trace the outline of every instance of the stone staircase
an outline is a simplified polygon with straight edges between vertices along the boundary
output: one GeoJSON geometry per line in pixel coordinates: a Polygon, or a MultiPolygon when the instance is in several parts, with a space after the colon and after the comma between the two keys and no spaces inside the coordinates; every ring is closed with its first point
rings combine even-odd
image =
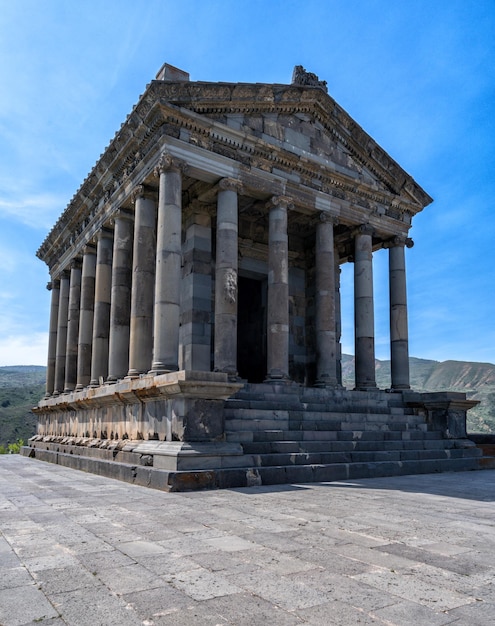
{"type": "MultiPolygon", "coordinates": [[[[466,439],[446,438],[444,432],[430,429],[424,411],[408,405],[402,393],[389,393],[382,391],[360,391],[332,390],[268,384],[248,384],[226,403],[225,412],[227,442],[240,443],[244,451],[243,466],[249,468],[250,484],[271,484],[341,480],[358,478],[477,469],[481,451],[466,439]]],[[[224,478],[231,487],[234,476],[239,470],[224,470],[224,478]]]]}
{"type": "MultiPolygon", "coordinates": [[[[495,449],[478,446],[465,435],[466,411],[477,402],[467,401],[464,394],[449,392],[432,393],[330,390],[278,384],[246,384],[224,403],[225,440],[167,440],[93,439],[85,437],[36,435],[21,452],[27,456],[149,487],[171,491],[333,481],[412,474],[481,469],[493,466],[495,449]]],[[[202,415],[200,411],[195,419],[201,424],[202,415]]]]}

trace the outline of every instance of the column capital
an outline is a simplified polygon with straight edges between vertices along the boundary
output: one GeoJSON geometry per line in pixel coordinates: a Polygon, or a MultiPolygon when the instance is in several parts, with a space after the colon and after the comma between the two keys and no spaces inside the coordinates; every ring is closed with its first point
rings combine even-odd
{"type": "Polygon", "coordinates": [[[373,236],[374,232],[375,232],[373,228],[370,224],[362,224],[353,229],[352,234],[354,237],[358,235],[368,235],[373,236]]]}
{"type": "Polygon", "coordinates": [[[69,280],[70,276],[70,274],[69,270],[65,269],[61,271],[58,278],[59,278],[59,281],[63,279],[69,280]]]}
{"type": "Polygon", "coordinates": [[[96,251],[94,243],[90,242],[88,242],[83,248],[83,253],[84,255],[89,254],[96,254],[96,251]]]}
{"type": "Polygon", "coordinates": [[[383,248],[387,249],[395,247],[403,247],[412,248],[414,245],[414,241],[410,238],[402,236],[396,236],[391,239],[383,243],[383,248]]]}
{"type": "Polygon", "coordinates": [[[133,190],[131,194],[131,199],[134,204],[138,198],[151,198],[153,194],[152,190],[143,184],[138,184],[133,190]]]}
{"type": "Polygon", "coordinates": [[[322,223],[329,223],[335,226],[339,224],[339,220],[338,217],[327,212],[323,211],[321,211],[318,215],[318,221],[322,223]]]}
{"type": "Polygon", "coordinates": [[[283,195],[273,195],[269,200],[267,204],[268,208],[274,208],[282,205],[284,207],[288,210],[293,210],[295,205],[294,201],[291,197],[283,195]]]}
{"type": "Polygon", "coordinates": [[[243,189],[243,185],[239,180],[232,178],[227,177],[220,180],[218,185],[220,190],[223,191],[229,190],[230,191],[234,191],[242,195],[243,189]]]}
{"type": "Polygon", "coordinates": [[[46,288],[48,291],[52,291],[53,289],[57,289],[59,288],[60,280],[58,279],[53,279],[47,283],[46,288]]]}
{"type": "Polygon", "coordinates": [[[97,239],[98,241],[104,238],[112,238],[114,230],[104,226],[98,231],[97,235],[97,239]]]}
{"type": "Polygon", "coordinates": [[[70,268],[73,269],[81,269],[82,265],[82,262],[80,258],[75,257],[75,258],[72,259],[70,263],[70,268]]]}
{"type": "Polygon", "coordinates": [[[134,219],[134,214],[127,210],[123,208],[118,208],[112,216],[110,220],[110,224],[114,227],[116,219],[125,219],[132,222],[134,219]]]}
{"type": "Polygon", "coordinates": [[[185,174],[189,166],[183,160],[175,158],[167,152],[163,152],[160,157],[157,165],[154,170],[155,177],[159,177],[163,173],[169,171],[179,171],[185,174]]]}

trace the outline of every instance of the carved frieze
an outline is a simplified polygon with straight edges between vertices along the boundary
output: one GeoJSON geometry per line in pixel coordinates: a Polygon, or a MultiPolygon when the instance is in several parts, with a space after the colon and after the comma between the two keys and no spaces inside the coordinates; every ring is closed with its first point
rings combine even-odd
{"type": "Polygon", "coordinates": [[[237,272],[233,268],[229,268],[224,274],[224,281],[223,290],[224,300],[229,303],[233,305],[236,301],[237,295],[237,272]]]}

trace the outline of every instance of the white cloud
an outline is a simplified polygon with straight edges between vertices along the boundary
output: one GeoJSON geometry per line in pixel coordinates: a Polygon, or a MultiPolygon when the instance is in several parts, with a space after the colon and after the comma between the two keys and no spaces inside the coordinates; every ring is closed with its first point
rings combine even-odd
{"type": "Polygon", "coordinates": [[[0,366],[27,365],[46,365],[47,357],[48,333],[38,333],[10,335],[6,337],[0,337],[0,366]]]}
{"type": "Polygon", "coordinates": [[[0,215],[22,223],[33,228],[42,229],[49,229],[57,218],[65,207],[66,200],[60,196],[52,193],[30,194],[14,198],[0,198],[0,215]]]}

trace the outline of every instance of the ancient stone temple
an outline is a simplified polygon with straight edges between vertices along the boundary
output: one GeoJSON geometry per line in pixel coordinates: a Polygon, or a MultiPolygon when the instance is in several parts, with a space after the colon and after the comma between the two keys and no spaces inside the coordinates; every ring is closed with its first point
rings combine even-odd
{"type": "Polygon", "coordinates": [[[465,436],[466,409],[474,405],[461,394],[419,394],[410,390],[409,376],[405,252],[413,243],[407,236],[413,219],[432,199],[327,93],[326,83],[297,66],[290,85],[191,82],[187,73],[165,64],[120,128],[37,252],[50,270],[51,309],[46,395],[35,410],[39,418],[38,433],[23,452],[30,456],[163,489],[181,489],[313,481],[476,467],[478,451],[465,436]],[[385,247],[389,253],[391,390],[377,390],[375,379],[373,277],[373,253],[385,247]],[[354,264],[355,389],[342,387],[341,358],[340,264],[354,264]]]}

